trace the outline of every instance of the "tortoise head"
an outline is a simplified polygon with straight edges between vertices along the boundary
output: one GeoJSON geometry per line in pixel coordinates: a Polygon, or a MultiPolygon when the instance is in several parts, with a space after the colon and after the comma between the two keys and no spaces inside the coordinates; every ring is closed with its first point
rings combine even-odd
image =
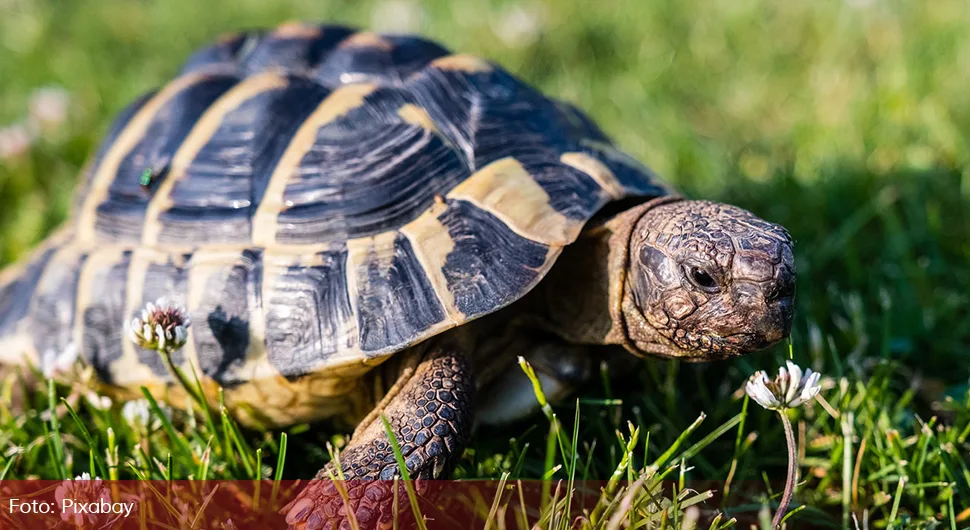
{"type": "Polygon", "coordinates": [[[646,210],[633,225],[629,243],[629,268],[625,276],[622,312],[628,339],[639,352],[698,361],[730,357],[766,348],[788,336],[792,323],[795,288],[795,269],[791,237],[783,227],[763,220],[741,208],[713,202],[681,200],[674,202],[662,202],[646,210]]]}

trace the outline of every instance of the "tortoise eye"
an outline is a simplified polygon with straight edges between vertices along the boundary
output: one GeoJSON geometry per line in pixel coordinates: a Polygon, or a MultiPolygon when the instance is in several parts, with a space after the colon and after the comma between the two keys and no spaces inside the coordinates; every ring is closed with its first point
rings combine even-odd
{"type": "Polygon", "coordinates": [[[706,292],[718,292],[719,290],[718,284],[712,275],[706,271],[696,266],[689,266],[686,272],[687,277],[694,286],[706,292]]]}

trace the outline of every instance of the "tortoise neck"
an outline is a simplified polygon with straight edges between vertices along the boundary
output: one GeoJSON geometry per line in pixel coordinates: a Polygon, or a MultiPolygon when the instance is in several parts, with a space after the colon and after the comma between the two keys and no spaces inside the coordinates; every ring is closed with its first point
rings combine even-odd
{"type": "Polygon", "coordinates": [[[540,285],[535,309],[541,316],[545,327],[570,343],[597,345],[620,345],[632,351],[637,351],[629,340],[622,308],[629,265],[628,255],[632,231],[641,217],[655,206],[682,199],[678,197],[661,197],[631,208],[586,229],[575,243],[566,247],[547,277],[540,285]]]}

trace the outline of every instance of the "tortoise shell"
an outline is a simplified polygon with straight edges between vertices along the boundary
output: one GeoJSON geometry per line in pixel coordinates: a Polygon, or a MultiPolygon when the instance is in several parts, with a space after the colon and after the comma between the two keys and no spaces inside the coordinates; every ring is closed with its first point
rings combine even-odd
{"type": "Polygon", "coordinates": [[[387,36],[340,27],[287,24],[272,30],[230,36],[192,55],[173,82],[138,99],[121,113],[82,175],[76,208],[67,227],[17,270],[6,273],[0,296],[0,336],[38,356],[75,347],[106,381],[129,387],[168,375],[157,355],[122,339],[122,325],[146,303],[164,295],[188,307],[193,323],[189,341],[176,362],[194,358],[205,374],[224,386],[263,377],[295,378],[353,363],[371,365],[410,345],[515,302],[543,278],[564,246],[574,241],[586,222],[610,201],[666,195],[670,190],[645,168],[616,149],[600,129],[572,105],[547,98],[496,65],[470,55],[453,55],[436,43],[412,36],[387,36]]]}

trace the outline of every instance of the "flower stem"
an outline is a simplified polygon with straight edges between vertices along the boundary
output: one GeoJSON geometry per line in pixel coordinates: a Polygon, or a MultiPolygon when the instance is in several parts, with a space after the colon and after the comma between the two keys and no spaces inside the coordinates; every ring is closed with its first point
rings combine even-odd
{"type": "Polygon", "coordinates": [[[778,529],[793,497],[795,485],[796,485],[797,463],[796,443],[791,423],[786,413],[786,410],[783,409],[778,411],[783,423],[786,436],[788,451],[788,471],[785,489],[781,500],[772,522],[772,528],[778,529]]]}
{"type": "Polygon", "coordinates": [[[197,405],[204,407],[203,400],[205,396],[199,396],[195,390],[190,384],[183,373],[175,364],[172,358],[172,354],[162,352],[158,352],[166,364],[167,367],[172,374],[178,381],[197,405]]]}

